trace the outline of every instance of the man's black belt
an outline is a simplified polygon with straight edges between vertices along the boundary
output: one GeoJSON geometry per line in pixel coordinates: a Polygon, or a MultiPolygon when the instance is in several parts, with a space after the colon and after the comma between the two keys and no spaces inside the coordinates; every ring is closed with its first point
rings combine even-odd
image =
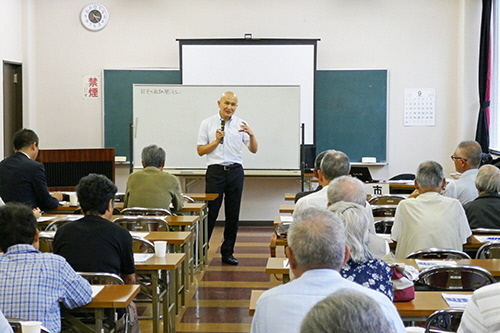
{"type": "Polygon", "coordinates": [[[242,167],[242,165],[238,163],[235,163],[227,165],[223,165],[215,164],[209,165],[209,168],[214,168],[221,169],[225,171],[233,169],[240,168],[242,167]]]}

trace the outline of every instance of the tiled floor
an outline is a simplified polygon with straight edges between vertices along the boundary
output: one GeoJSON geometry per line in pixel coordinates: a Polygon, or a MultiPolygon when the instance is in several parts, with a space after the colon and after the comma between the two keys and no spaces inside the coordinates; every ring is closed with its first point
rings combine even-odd
{"type": "MultiPolygon", "coordinates": [[[[272,276],[264,272],[269,252],[269,240],[273,229],[269,227],[240,227],[234,255],[241,263],[237,266],[231,266],[221,263],[219,248],[222,236],[222,227],[217,227],[213,235],[209,252],[209,264],[205,271],[196,273],[195,285],[191,287],[186,307],[182,309],[177,324],[177,332],[249,332],[252,318],[248,313],[250,294],[252,289],[267,289],[281,283],[272,276]]],[[[143,333],[151,333],[151,326],[150,321],[143,321],[140,326],[143,333]]],[[[284,254],[278,252],[278,256],[284,254]]]]}

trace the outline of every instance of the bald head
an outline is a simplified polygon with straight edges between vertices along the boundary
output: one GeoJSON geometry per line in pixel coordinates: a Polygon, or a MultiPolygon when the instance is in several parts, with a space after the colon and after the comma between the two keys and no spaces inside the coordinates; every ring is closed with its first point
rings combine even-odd
{"type": "Polygon", "coordinates": [[[337,178],[336,178],[329,184],[327,193],[328,197],[328,201],[330,205],[342,201],[349,202],[358,204],[365,207],[366,201],[366,190],[364,184],[358,179],[353,177],[347,176],[342,176],[337,178]]]}
{"type": "Polygon", "coordinates": [[[238,99],[234,93],[230,91],[228,91],[223,93],[218,102],[217,101],[219,108],[219,113],[220,117],[226,121],[229,121],[235,112],[238,105],[238,99]]]}

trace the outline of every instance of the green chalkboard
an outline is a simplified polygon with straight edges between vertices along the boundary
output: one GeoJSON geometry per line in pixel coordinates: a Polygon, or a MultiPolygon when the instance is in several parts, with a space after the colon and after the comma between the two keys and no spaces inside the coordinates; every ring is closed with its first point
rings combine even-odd
{"type": "MultiPolygon", "coordinates": [[[[315,100],[315,143],[317,153],[326,149],[337,149],[345,152],[350,158],[352,162],[360,162],[362,156],[376,157],[378,162],[386,162],[387,132],[387,70],[316,70],[315,100]]],[[[104,126],[105,148],[116,148],[116,155],[125,156],[130,160],[130,132],[129,127],[133,117],[133,84],[181,84],[181,75],[179,70],[104,70],[104,126]]]]}
{"type": "Polygon", "coordinates": [[[378,162],[386,162],[387,130],[387,70],[317,70],[316,74],[315,107],[315,135],[316,153],[328,149],[334,149],[343,151],[349,156],[352,162],[360,162],[362,157],[376,157],[378,162]]]}
{"type": "Polygon", "coordinates": [[[130,124],[133,120],[133,84],[181,84],[181,79],[180,70],[104,70],[104,135],[106,148],[115,148],[117,156],[127,156],[127,161],[130,161],[130,124]]]}

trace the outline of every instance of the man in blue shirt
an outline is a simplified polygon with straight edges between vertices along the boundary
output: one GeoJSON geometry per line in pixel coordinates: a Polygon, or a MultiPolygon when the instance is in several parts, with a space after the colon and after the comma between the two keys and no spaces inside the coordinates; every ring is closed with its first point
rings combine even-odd
{"type": "Polygon", "coordinates": [[[27,205],[16,203],[8,203],[0,208],[0,248],[5,254],[0,256],[0,310],[8,317],[41,322],[52,333],[60,332],[61,328],[60,309],[60,302],[69,309],[79,307],[90,303],[92,293],[90,284],[73,270],[63,257],[48,253],[43,253],[38,250],[39,242],[39,233],[36,220],[31,209],[27,205]]]}
{"type": "Polygon", "coordinates": [[[221,247],[222,262],[231,265],[238,265],[238,260],[233,256],[238,228],[240,207],[243,188],[244,174],[242,166],[242,147],[246,145],[250,152],[256,153],[258,149],[257,139],[247,123],[234,115],[238,104],[238,99],[233,92],[225,92],[218,101],[219,113],[206,119],[201,123],[197,143],[197,151],[200,156],[207,155],[207,161],[206,184],[205,193],[219,193],[218,198],[208,203],[208,231],[210,239],[224,196],[225,204],[225,218],[224,241],[221,247]]]}

